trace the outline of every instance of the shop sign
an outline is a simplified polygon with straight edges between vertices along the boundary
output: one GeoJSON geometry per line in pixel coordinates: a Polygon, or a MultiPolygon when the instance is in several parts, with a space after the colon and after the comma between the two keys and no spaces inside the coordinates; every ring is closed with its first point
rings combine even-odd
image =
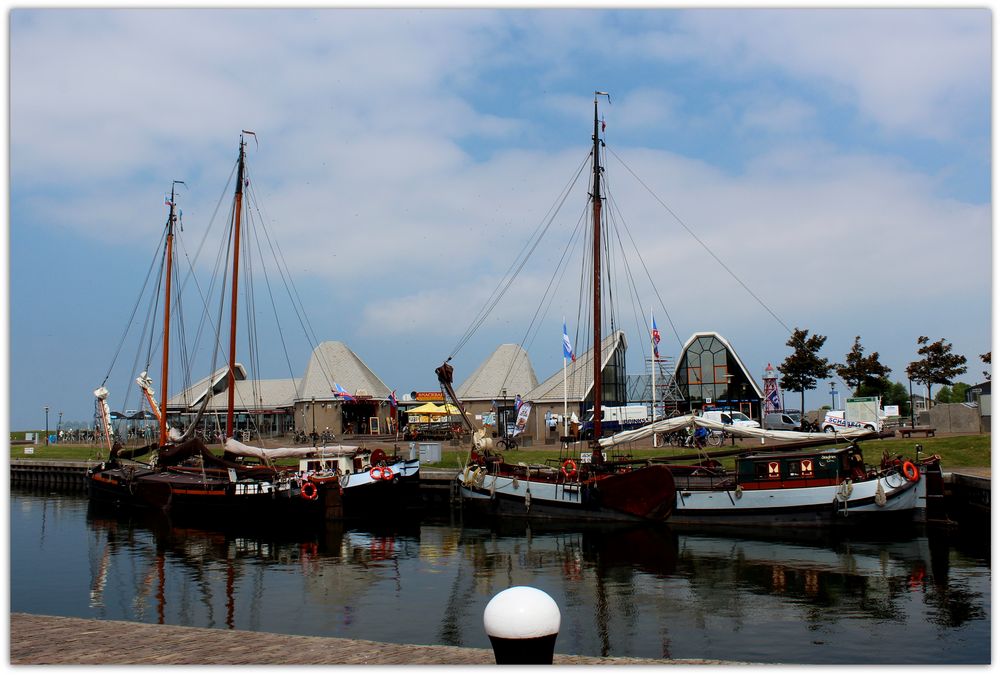
{"type": "Polygon", "coordinates": [[[413,392],[412,399],[419,401],[443,401],[444,399],[441,392],[435,392],[413,392]]]}

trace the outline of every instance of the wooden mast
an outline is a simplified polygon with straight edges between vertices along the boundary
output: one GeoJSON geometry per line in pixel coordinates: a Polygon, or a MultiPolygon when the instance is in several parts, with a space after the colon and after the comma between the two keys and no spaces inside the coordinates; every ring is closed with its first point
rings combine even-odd
{"type": "Polygon", "coordinates": [[[242,203],[244,176],[245,143],[241,133],[234,205],[233,252],[231,311],[228,381],[227,386],[228,398],[226,420],[226,438],[233,438],[234,414],[236,342],[237,306],[239,261],[242,203]]]}
{"type": "Polygon", "coordinates": [[[593,395],[594,402],[593,429],[593,437],[595,444],[601,437],[602,397],[602,377],[601,285],[601,217],[602,203],[600,189],[600,174],[598,112],[598,96],[607,94],[595,90],[593,146],[593,167],[594,177],[592,197],[593,203],[593,309],[594,349],[593,368],[594,372],[593,395]]]}
{"type": "Polygon", "coordinates": [[[168,439],[167,409],[168,393],[168,381],[169,349],[172,269],[172,250],[174,233],[173,229],[176,218],[175,211],[175,186],[178,181],[173,181],[171,190],[165,247],[166,252],[163,344],[162,366],[161,381],[162,385],[161,396],[162,408],[159,420],[159,442],[161,446],[166,444],[168,439]]]}

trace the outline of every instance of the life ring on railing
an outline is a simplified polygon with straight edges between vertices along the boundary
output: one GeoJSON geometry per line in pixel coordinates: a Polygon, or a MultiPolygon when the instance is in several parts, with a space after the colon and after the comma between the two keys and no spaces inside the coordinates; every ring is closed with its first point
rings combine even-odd
{"type": "Polygon", "coordinates": [[[920,473],[918,468],[912,461],[904,461],[902,465],[902,473],[909,481],[916,482],[919,478],[920,473]]]}
{"type": "Polygon", "coordinates": [[[381,480],[387,481],[393,478],[394,474],[391,468],[387,467],[382,467],[382,475],[381,480]]]}
{"type": "Polygon", "coordinates": [[[373,466],[369,472],[372,479],[377,481],[382,479],[384,467],[378,466],[373,466]]]}
{"type": "Polygon", "coordinates": [[[577,471],[577,466],[573,459],[568,459],[563,462],[561,469],[562,473],[568,478],[571,478],[576,475],[577,471]]]}
{"type": "Polygon", "coordinates": [[[307,481],[301,486],[301,498],[308,500],[315,500],[318,496],[318,488],[314,483],[307,481]]]}

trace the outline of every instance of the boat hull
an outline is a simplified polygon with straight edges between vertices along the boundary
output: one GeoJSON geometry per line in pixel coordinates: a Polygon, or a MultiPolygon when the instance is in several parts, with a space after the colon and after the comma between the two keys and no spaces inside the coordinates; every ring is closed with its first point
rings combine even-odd
{"type": "Polygon", "coordinates": [[[394,476],[389,480],[373,480],[367,472],[348,475],[327,481],[306,479],[261,480],[257,479],[233,481],[227,477],[196,472],[169,470],[159,471],[128,466],[99,468],[88,474],[88,491],[91,501],[112,504],[120,507],[145,509],[167,513],[173,518],[211,523],[238,520],[269,522],[300,520],[335,520],[367,517],[371,515],[405,510],[419,504],[419,459],[390,464],[394,476]]]}
{"type": "Polygon", "coordinates": [[[926,513],[926,477],[922,474],[918,481],[909,481],[899,474],[892,473],[877,479],[852,484],[848,495],[842,485],[750,490],[678,490],[677,504],[670,522],[678,525],[773,526],[803,527],[922,520],[926,513]],[[885,497],[884,504],[878,497],[879,484],[885,497]]]}
{"type": "Polygon", "coordinates": [[[549,481],[518,478],[512,476],[485,474],[481,479],[464,472],[457,477],[464,506],[477,513],[516,518],[545,520],[662,522],[668,519],[674,506],[675,490],[672,475],[667,467],[655,465],[621,473],[605,476],[596,481],[581,484],[564,481],[549,481]]]}

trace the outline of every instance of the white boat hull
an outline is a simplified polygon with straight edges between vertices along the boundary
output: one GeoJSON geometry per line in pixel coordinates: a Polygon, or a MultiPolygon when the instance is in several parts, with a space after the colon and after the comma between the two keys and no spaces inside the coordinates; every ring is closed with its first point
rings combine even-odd
{"type": "Polygon", "coordinates": [[[801,526],[889,519],[922,520],[926,512],[926,479],[923,475],[914,483],[894,473],[876,479],[852,484],[848,495],[843,485],[834,485],[794,488],[740,490],[678,490],[677,502],[670,522],[678,524],[748,525],[778,525],[801,526]],[[885,497],[883,504],[877,497],[880,484],[885,497]]]}

